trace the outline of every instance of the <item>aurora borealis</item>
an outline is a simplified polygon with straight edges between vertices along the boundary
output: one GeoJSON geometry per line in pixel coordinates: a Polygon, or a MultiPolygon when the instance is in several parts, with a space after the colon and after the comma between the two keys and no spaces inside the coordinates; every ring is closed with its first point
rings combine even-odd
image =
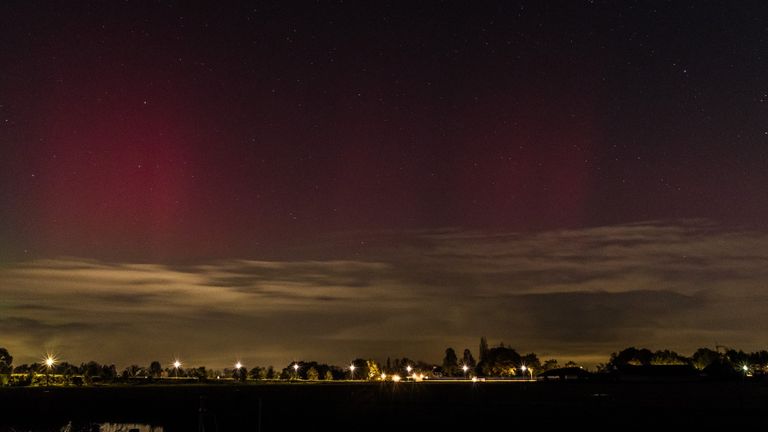
{"type": "Polygon", "coordinates": [[[9,2],[0,6],[0,335],[20,359],[34,359],[49,346],[78,361],[99,355],[89,344],[106,345],[103,361],[121,363],[147,358],[167,358],[177,351],[213,364],[226,364],[238,353],[260,363],[315,356],[341,362],[351,355],[436,357],[446,345],[474,348],[480,335],[520,347],[589,361],[630,343],[679,349],[721,343],[757,349],[764,339],[764,263],[768,255],[768,103],[765,4],[758,2],[611,3],[601,2],[343,3],[239,2],[201,7],[172,2],[122,3],[9,2]]]}

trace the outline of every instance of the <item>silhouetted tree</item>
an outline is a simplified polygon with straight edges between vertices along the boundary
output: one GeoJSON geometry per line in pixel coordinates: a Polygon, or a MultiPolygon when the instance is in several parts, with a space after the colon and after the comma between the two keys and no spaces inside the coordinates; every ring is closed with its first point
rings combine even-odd
{"type": "Polygon", "coordinates": [[[740,367],[744,365],[749,365],[749,355],[745,353],[745,352],[741,350],[737,351],[733,349],[728,349],[725,354],[725,358],[732,364],[736,367],[740,367]]]}
{"type": "Polygon", "coordinates": [[[310,380],[315,381],[319,379],[319,374],[316,368],[314,367],[310,367],[307,371],[307,379],[310,380]]]}
{"type": "Polygon", "coordinates": [[[152,378],[158,378],[162,375],[163,369],[160,362],[158,361],[152,361],[150,364],[149,369],[149,373],[152,378]]]}
{"type": "Polygon", "coordinates": [[[654,353],[651,359],[651,365],[682,365],[691,364],[691,359],[681,355],[673,351],[667,350],[659,350],[654,353]]]}
{"type": "Polygon", "coordinates": [[[414,370],[416,367],[418,362],[412,360],[406,357],[400,359],[395,359],[390,370],[387,371],[387,373],[404,375],[408,373],[407,369],[409,365],[414,370]]]}
{"type": "Polygon", "coordinates": [[[768,365],[768,351],[763,350],[756,352],[750,353],[748,361],[752,365],[757,369],[764,370],[768,365]]]}
{"type": "MultiPolygon", "coordinates": [[[[332,375],[336,376],[340,379],[344,377],[344,372],[337,368],[324,364],[319,363],[315,361],[298,361],[300,362],[291,363],[283,369],[282,375],[290,378],[297,379],[315,380],[325,376],[326,372],[330,371],[332,375]],[[299,366],[298,370],[293,369],[294,363],[299,366]],[[310,374],[315,374],[313,378],[310,374]]],[[[368,364],[365,360],[359,359],[355,361],[356,365],[355,374],[356,379],[367,379],[368,364]]]]}
{"type": "Polygon", "coordinates": [[[13,373],[22,374],[35,372],[37,371],[33,366],[35,365],[23,364],[22,364],[17,366],[13,368],[13,373]]]}
{"type": "Polygon", "coordinates": [[[330,369],[326,371],[323,378],[326,381],[330,381],[334,380],[333,374],[330,369]]]}
{"type": "Polygon", "coordinates": [[[244,382],[247,380],[248,374],[247,369],[243,367],[239,367],[241,368],[234,368],[233,373],[233,379],[239,381],[244,382]]]}
{"type": "Polygon", "coordinates": [[[354,371],[347,368],[346,372],[349,379],[367,379],[368,375],[368,369],[367,360],[359,358],[352,361],[351,366],[354,366],[354,371]]]}
{"type": "Polygon", "coordinates": [[[3,347],[0,347],[0,374],[8,374],[12,372],[13,368],[12,363],[13,365],[13,358],[7,349],[3,347]]]}
{"type": "Polygon", "coordinates": [[[529,353],[523,356],[522,356],[520,361],[521,365],[525,365],[526,367],[531,369],[535,372],[540,371],[541,367],[540,361],[535,353],[529,353]]]}
{"type": "Polygon", "coordinates": [[[692,362],[693,366],[700,370],[704,369],[711,364],[717,362],[721,361],[722,357],[721,354],[716,351],[712,350],[708,348],[699,348],[692,356],[692,362]]]}
{"type": "Polygon", "coordinates": [[[378,364],[373,360],[370,359],[366,361],[367,371],[367,376],[366,374],[368,380],[375,380],[380,378],[381,374],[381,370],[378,364]]]}
{"type": "Polygon", "coordinates": [[[113,381],[117,378],[118,374],[117,370],[115,365],[103,365],[101,369],[100,375],[103,381],[113,381]]]}
{"type": "Polygon", "coordinates": [[[514,349],[506,347],[500,346],[490,349],[487,353],[485,359],[478,364],[478,371],[482,374],[488,376],[511,376],[516,374],[521,364],[521,357],[514,349]]]}
{"type": "Polygon", "coordinates": [[[202,366],[195,368],[191,368],[187,370],[187,376],[196,378],[200,381],[206,381],[208,378],[208,373],[207,369],[203,366],[202,366]]]}
{"type": "Polygon", "coordinates": [[[263,380],[267,378],[267,372],[266,368],[260,367],[256,367],[252,368],[249,373],[250,378],[256,380],[263,380]]]}
{"type": "Polygon", "coordinates": [[[176,368],[172,366],[168,367],[164,370],[164,375],[168,377],[185,377],[188,375],[187,374],[186,370],[182,367],[176,368]]]}
{"type": "Polygon", "coordinates": [[[558,361],[555,359],[547,359],[541,366],[542,371],[546,371],[559,368],[558,361]]]}
{"type": "Polygon", "coordinates": [[[95,379],[93,378],[101,379],[101,373],[102,369],[101,365],[94,361],[89,361],[89,362],[81,365],[80,370],[82,374],[86,377],[90,379],[95,379]]]}
{"type": "Polygon", "coordinates": [[[455,351],[450,347],[446,349],[445,354],[442,365],[443,374],[446,376],[457,376],[459,369],[458,364],[458,360],[455,351]]]}
{"type": "Polygon", "coordinates": [[[78,366],[74,365],[67,362],[60,362],[55,368],[57,373],[62,375],[65,382],[69,383],[73,383],[74,376],[78,374],[78,366]]]}
{"type": "Polygon", "coordinates": [[[487,340],[484,335],[480,340],[479,351],[479,358],[481,362],[485,360],[489,350],[487,340]]]}
{"type": "Polygon", "coordinates": [[[295,361],[297,362],[292,362],[282,369],[281,376],[285,378],[286,377],[290,379],[306,379],[306,374],[308,369],[311,365],[306,362],[302,361],[295,361]],[[294,367],[298,364],[298,368],[294,367]]]}
{"type": "Polygon", "coordinates": [[[12,362],[13,358],[7,350],[6,348],[0,347],[0,385],[7,385],[10,380],[10,375],[13,370],[12,362]]]}
{"type": "Polygon", "coordinates": [[[471,351],[467,348],[466,347],[463,353],[462,363],[467,366],[473,369],[475,368],[476,364],[475,360],[471,353],[471,351]]]}
{"type": "Polygon", "coordinates": [[[642,365],[646,366],[650,365],[653,354],[650,350],[644,348],[642,349],[638,349],[634,347],[629,347],[617,353],[612,353],[609,362],[614,368],[619,368],[628,365],[642,365]]]}
{"type": "Polygon", "coordinates": [[[134,378],[138,377],[145,376],[146,372],[145,369],[140,366],[136,365],[130,365],[123,370],[121,376],[124,378],[134,378]]]}

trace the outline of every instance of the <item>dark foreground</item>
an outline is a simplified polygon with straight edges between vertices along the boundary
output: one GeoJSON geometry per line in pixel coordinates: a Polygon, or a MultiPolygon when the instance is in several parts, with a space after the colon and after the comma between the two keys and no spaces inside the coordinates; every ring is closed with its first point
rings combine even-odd
{"type": "Polygon", "coordinates": [[[578,425],[584,425],[593,430],[653,428],[689,430],[694,427],[754,427],[763,430],[768,426],[768,384],[759,382],[618,383],[612,382],[446,383],[427,383],[370,384],[364,383],[228,385],[224,386],[150,386],[70,388],[0,388],[0,431],[56,431],[70,421],[76,427],[72,430],[88,430],[86,424],[102,422],[144,423],[163,426],[165,432],[185,431],[388,430],[431,430],[489,426],[500,423],[506,429],[528,424],[538,427],[566,426],[571,430],[578,425]]]}

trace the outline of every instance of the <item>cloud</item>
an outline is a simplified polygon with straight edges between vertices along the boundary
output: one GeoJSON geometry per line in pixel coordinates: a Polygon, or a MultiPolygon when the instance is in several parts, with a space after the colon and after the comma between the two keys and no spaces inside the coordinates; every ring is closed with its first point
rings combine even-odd
{"type": "Polygon", "coordinates": [[[342,364],[359,355],[382,358],[401,356],[437,361],[446,346],[475,348],[480,335],[529,351],[590,362],[604,360],[611,351],[634,345],[676,349],[686,353],[699,346],[721,344],[758,350],[768,334],[765,311],[768,304],[768,234],[748,231],[725,231],[706,221],[685,221],[676,223],[657,222],[535,233],[493,233],[459,230],[383,233],[365,238],[371,246],[352,255],[338,244],[350,242],[349,237],[322,240],[290,253],[294,260],[231,260],[185,265],[104,262],[81,259],[55,259],[9,264],[0,268],[0,346],[7,346],[19,361],[34,361],[50,346],[75,363],[92,359],[124,365],[183,355],[190,363],[224,367],[237,357],[252,364],[284,365],[293,360],[310,358],[342,364]]]}

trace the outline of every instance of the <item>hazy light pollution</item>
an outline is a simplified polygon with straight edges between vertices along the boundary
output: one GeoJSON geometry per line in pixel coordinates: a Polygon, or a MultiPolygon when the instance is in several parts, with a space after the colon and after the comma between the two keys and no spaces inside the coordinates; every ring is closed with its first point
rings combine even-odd
{"type": "MultiPolygon", "coordinates": [[[[365,256],[288,261],[225,260],[203,265],[155,265],[68,259],[34,261],[6,266],[0,271],[2,295],[0,326],[5,340],[19,355],[19,361],[36,361],[43,350],[53,347],[64,359],[78,361],[92,359],[128,364],[183,357],[188,363],[225,367],[237,358],[249,364],[283,365],[295,359],[316,359],[344,364],[356,356],[405,356],[437,361],[446,345],[475,350],[480,335],[540,354],[592,364],[604,361],[609,353],[626,345],[674,348],[683,352],[720,343],[755,350],[768,334],[765,284],[768,236],[752,232],[727,232],[701,220],[681,224],[645,223],[532,234],[489,234],[460,230],[409,233],[406,241],[397,241],[392,233],[365,238],[376,245],[365,256]]],[[[335,238],[339,245],[350,239],[335,238]]]]}

